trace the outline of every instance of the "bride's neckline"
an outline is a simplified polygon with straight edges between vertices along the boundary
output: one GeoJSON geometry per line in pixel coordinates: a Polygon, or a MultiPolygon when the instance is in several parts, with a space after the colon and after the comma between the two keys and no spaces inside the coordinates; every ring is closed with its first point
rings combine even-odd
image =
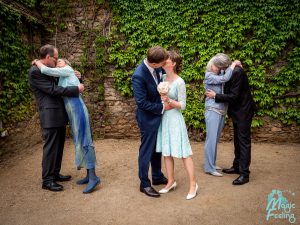
{"type": "Polygon", "coordinates": [[[165,80],[166,81],[171,85],[172,84],[178,79],[181,77],[177,75],[176,74],[176,78],[171,81],[168,81],[167,78],[166,80],[167,76],[166,74],[165,80]]]}

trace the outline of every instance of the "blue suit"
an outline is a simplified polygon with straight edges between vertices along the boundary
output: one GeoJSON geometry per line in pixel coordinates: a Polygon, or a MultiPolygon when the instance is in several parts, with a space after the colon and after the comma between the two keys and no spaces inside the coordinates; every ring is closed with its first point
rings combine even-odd
{"type": "MultiPolygon", "coordinates": [[[[140,129],[141,137],[141,145],[140,145],[138,162],[139,166],[139,177],[141,181],[141,185],[143,188],[150,187],[151,183],[148,177],[149,164],[151,163],[152,173],[152,180],[161,180],[164,176],[161,171],[161,153],[156,153],[156,142],[158,129],[161,122],[163,106],[160,96],[157,90],[157,85],[152,75],[147,67],[143,61],[136,69],[132,76],[132,84],[133,88],[134,96],[137,106],[136,118],[138,125],[140,129]]],[[[155,69],[157,73],[161,73],[163,69],[155,69]]]]}

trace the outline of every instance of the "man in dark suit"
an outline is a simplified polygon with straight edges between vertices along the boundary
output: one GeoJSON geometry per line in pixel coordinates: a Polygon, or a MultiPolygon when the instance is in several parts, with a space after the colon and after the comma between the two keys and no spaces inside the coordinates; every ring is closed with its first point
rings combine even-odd
{"type": "MultiPolygon", "coordinates": [[[[74,97],[79,95],[79,92],[82,92],[84,88],[82,84],[78,86],[69,87],[65,88],[57,86],[57,79],[53,77],[42,74],[40,70],[35,65],[30,68],[29,75],[29,83],[33,93],[34,93],[36,99],[39,112],[40,120],[43,131],[44,146],[43,146],[42,169],[42,180],[43,178],[42,188],[52,191],[59,191],[63,190],[63,186],[55,182],[58,181],[66,181],[71,179],[71,176],[64,176],[60,174],[61,165],[65,140],[66,126],[68,122],[68,118],[65,109],[63,100],[60,96],[65,96],[74,97]]],[[[58,59],[58,51],[53,45],[45,45],[40,48],[40,57],[43,64],[49,67],[55,67],[58,59]]]]}
{"type": "Polygon", "coordinates": [[[254,102],[251,93],[248,80],[244,70],[240,67],[236,67],[233,72],[231,79],[225,84],[224,90],[224,94],[217,94],[212,91],[208,90],[206,94],[209,98],[214,98],[216,102],[225,102],[229,103],[228,112],[229,117],[231,117],[233,123],[234,131],[234,149],[235,156],[232,167],[228,169],[223,169],[223,173],[234,174],[239,174],[240,176],[233,181],[233,185],[241,185],[249,182],[249,175],[250,173],[249,168],[251,160],[251,124],[255,109],[254,102]]]}
{"type": "Polygon", "coordinates": [[[138,165],[139,165],[140,191],[151,197],[159,197],[160,195],[151,185],[151,183],[148,177],[149,164],[151,163],[152,173],[152,184],[154,185],[167,184],[167,180],[161,171],[161,153],[156,153],[156,142],[158,130],[161,120],[163,111],[171,109],[168,105],[163,105],[160,95],[157,90],[157,86],[160,81],[162,73],[161,67],[163,66],[168,58],[166,50],[159,46],[155,46],[148,50],[147,57],[136,69],[132,76],[132,84],[134,96],[137,106],[136,118],[141,134],[141,143],[139,151],[138,165]]]}

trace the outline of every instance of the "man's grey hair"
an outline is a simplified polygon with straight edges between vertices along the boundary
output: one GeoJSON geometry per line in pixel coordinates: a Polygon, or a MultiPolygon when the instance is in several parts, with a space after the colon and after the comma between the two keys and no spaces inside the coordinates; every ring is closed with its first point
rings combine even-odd
{"type": "Polygon", "coordinates": [[[207,71],[211,72],[211,69],[212,65],[216,66],[217,68],[222,69],[228,68],[231,64],[232,63],[228,55],[227,55],[223,53],[219,53],[217,54],[211,58],[207,65],[206,70],[207,68],[207,71]]]}

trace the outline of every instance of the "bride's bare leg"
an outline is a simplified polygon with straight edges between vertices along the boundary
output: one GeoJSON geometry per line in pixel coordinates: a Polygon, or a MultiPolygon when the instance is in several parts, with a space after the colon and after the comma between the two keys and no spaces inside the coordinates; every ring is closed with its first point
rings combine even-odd
{"type": "Polygon", "coordinates": [[[188,174],[190,186],[189,191],[189,193],[193,193],[195,192],[196,184],[195,172],[194,165],[193,161],[191,157],[187,157],[189,158],[183,158],[183,162],[186,170],[188,174]]]}
{"type": "Polygon", "coordinates": [[[164,160],[167,174],[168,180],[168,182],[165,188],[167,188],[171,187],[174,182],[174,161],[173,157],[169,156],[164,156],[164,160]]]}

